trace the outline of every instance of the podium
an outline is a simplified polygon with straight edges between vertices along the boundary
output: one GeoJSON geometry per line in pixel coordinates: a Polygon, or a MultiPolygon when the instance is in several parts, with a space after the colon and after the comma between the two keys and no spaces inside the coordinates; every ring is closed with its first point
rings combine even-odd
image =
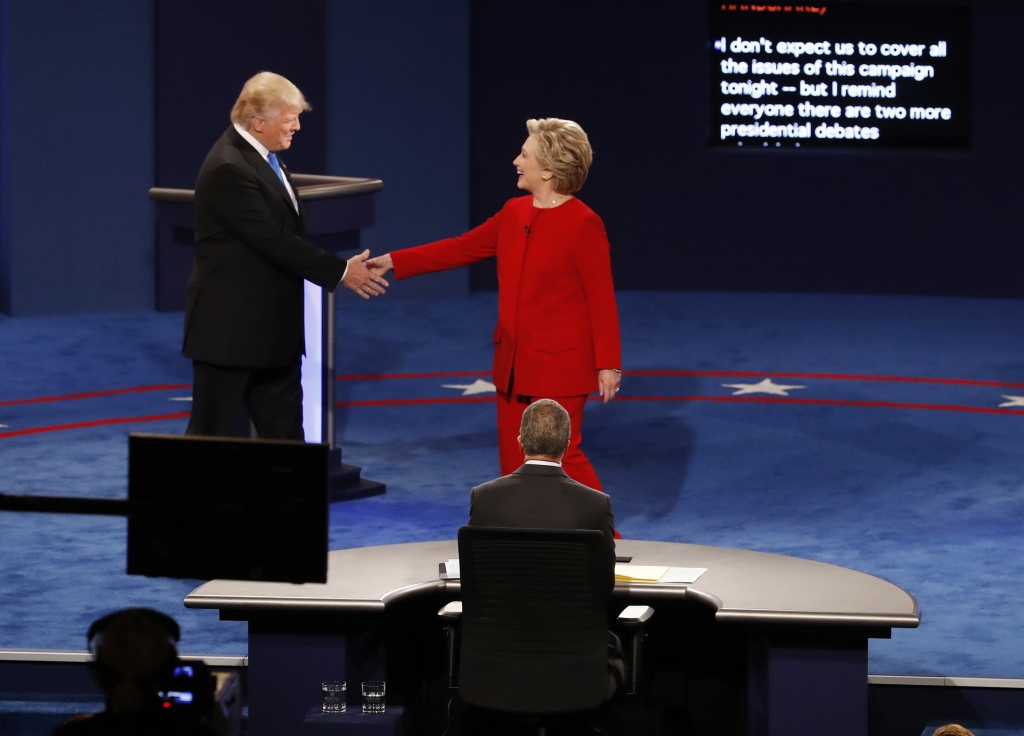
{"type": "MultiPolygon", "coordinates": [[[[330,468],[329,499],[333,502],[383,494],[387,488],[382,483],[362,478],[359,467],[342,462],[342,453],[335,441],[335,295],[305,281],[305,330],[306,352],[302,363],[303,421],[306,442],[328,444],[330,468]]],[[[337,254],[360,250],[360,231],[375,224],[375,195],[384,187],[380,179],[300,174],[291,174],[297,197],[304,203],[307,217],[307,240],[326,251],[337,254]]],[[[149,190],[149,197],[156,203],[156,309],[160,312],[184,311],[187,284],[193,268],[195,229],[194,190],[155,187],[149,190]]]]}

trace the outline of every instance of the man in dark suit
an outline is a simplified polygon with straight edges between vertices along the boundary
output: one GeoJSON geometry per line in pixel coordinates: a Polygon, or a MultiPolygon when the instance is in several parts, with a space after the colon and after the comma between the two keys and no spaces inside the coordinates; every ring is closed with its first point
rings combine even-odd
{"type": "Polygon", "coordinates": [[[523,415],[518,441],[526,460],[520,468],[508,475],[473,488],[471,494],[470,525],[496,527],[543,529],[590,529],[603,532],[608,542],[608,556],[610,571],[614,569],[614,514],[609,496],[571,479],[561,468],[561,460],[567,448],[571,431],[569,415],[561,405],[551,399],[541,399],[528,406],[523,415]]]}
{"type": "MultiPolygon", "coordinates": [[[[569,413],[557,402],[549,399],[541,399],[529,405],[523,414],[518,442],[525,456],[525,464],[511,474],[472,488],[469,525],[476,526],[534,529],[588,529],[602,532],[607,543],[608,586],[614,587],[615,544],[614,537],[614,515],[609,496],[573,480],[562,470],[560,462],[569,445],[571,430],[569,413]]],[[[613,632],[609,632],[609,695],[625,681],[625,664],[620,640],[613,632]]]]}
{"type": "Polygon", "coordinates": [[[332,292],[340,282],[365,298],[382,293],[387,282],[365,269],[368,250],[346,261],[308,243],[304,207],[277,152],[289,148],[294,134],[300,128],[299,113],[311,109],[298,88],[282,76],[264,71],[247,81],[231,113],[232,124],[211,149],[201,169],[195,191],[196,221],[196,260],[187,293],[183,355],[193,360],[194,375],[192,412],[186,435],[229,435],[240,406],[244,403],[260,437],[303,440],[301,362],[304,351],[304,278],[332,292]]]}

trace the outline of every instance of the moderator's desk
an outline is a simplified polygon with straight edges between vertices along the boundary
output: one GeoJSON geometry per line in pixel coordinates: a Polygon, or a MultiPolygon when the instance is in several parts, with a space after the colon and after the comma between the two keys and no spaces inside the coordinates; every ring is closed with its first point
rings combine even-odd
{"type": "MultiPolygon", "coordinates": [[[[865,735],[867,730],[867,639],[888,638],[892,627],[917,627],[921,609],[911,594],[877,577],[833,565],[779,555],[686,544],[620,540],[616,552],[633,557],[633,564],[709,568],[694,585],[616,584],[613,603],[648,603],[656,608],[644,654],[644,696],[672,719],[686,719],[693,733],[865,735]]],[[[186,607],[219,609],[222,619],[249,621],[249,731],[255,736],[290,733],[317,697],[321,679],[347,679],[352,704],[358,703],[357,682],[376,676],[388,680],[388,701],[404,705],[428,734],[432,721],[416,704],[443,697],[444,643],[435,611],[460,595],[459,582],[438,580],[438,563],[458,555],[455,540],[331,551],[327,583],[299,585],[212,580],[186,596],[186,607]]]]}

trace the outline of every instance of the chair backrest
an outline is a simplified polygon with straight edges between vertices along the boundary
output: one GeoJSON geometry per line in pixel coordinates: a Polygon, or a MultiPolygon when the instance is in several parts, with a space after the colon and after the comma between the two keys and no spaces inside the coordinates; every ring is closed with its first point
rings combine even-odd
{"type": "Polygon", "coordinates": [[[544,714],[585,710],[599,706],[606,699],[608,680],[608,598],[613,582],[606,540],[602,532],[586,530],[527,530],[463,526],[458,532],[463,609],[459,683],[461,697],[468,703],[505,712],[544,714]]]}

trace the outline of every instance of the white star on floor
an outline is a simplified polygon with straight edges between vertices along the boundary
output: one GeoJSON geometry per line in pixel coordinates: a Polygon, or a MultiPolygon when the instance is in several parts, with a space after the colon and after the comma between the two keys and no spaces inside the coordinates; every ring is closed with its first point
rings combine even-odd
{"type": "Polygon", "coordinates": [[[784,385],[774,384],[771,378],[767,378],[756,384],[722,384],[723,387],[739,389],[731,394],[735,396],[748,394],[761,393],[782,396],[788,396],[787,391],[806,388],[805,386],[793,385],[784,385]]]}
{"type": "Polygon", "coordinates": [[[0,424],[0,428],[5,428],[9,426],[5,424],[0,424]]]}
{"type": "Polygon", "coordinates": [[[999,404],[999,408],[1014,407],[1024,407],[1024,396],[1015,396],[1003,395],[1002,398],[1010,400],[1004,403],[999,404]]]}
{"type": "Polygon", "coordinates": [[[168,400],[173,401],[190,402],[193,400],[192,397],[173,397],[168,399],[168,400]]]}
{"type": "Polygon", "coordinates": [[[463,389],[463,396],[496,392],[496,388],[494,384],[490,382],[477,379],[474,383],[466,385],[461,384],[447,385],[442,385],[443,388],[463,389]]]}

